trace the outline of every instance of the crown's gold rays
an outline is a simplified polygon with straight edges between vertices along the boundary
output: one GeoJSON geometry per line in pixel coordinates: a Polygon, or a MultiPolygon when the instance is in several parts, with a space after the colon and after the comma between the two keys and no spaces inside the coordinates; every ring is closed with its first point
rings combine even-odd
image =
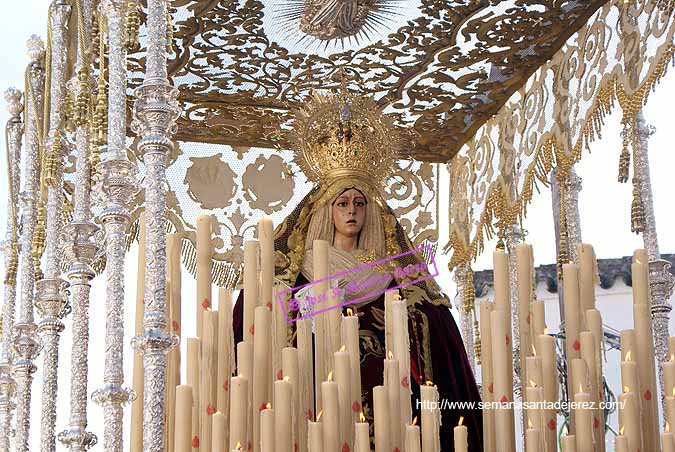
{"type": "Polygon", "coordinates": [[[376,188],[381,188],[392,173],[399,153],[399,140],[395,128],[373,100],[367,97],[353,95],[344,88],[340,92],[323,95],[315,92],[304,108],[296,112],[292,135],[296,144],[297,151],[295,161],[311,181],[330,184],[333,180],[345,177],[360,178],[376,188]]]}

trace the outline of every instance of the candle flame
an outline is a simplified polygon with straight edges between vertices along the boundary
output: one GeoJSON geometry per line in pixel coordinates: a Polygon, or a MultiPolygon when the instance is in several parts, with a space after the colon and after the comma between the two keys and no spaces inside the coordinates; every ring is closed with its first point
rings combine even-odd
{"type": "Polygon", "coordinates": [[[327,381],[331,382],[332,381],[333,371],[331,370],[328,375],[328,377],[327,381]]]}
{"type": "Polygon", "coordinates": [[[363,411],[360,411],[359,416],[360,422],[365,422],[366,419],[363,413],[363,411]]]}
{"type": "Polygon", "coordinates": [[[675,354],[672,354],[671,352],[669,361],[671,362],[675,361],[675,354]]]}
{"type": "Polygon", "coordinates": [[[287,374],[285,377],[284,375],[283,381],[287,381],[290,382],[290,378],[287,374]]]}
{"type": "Polygon", "coordinates": [[[528,429],[531,429],[532,428],[532,424],[531,419],[528,418],[528,429]]]}
{"type": "Polygon", "coordinates": [[[347,308],[347,315],[349,316],[353,316],[354,311],[350,308],[347,308]]]}
{"type": "Polygon", "coordinates": [[[343,344],[339,350],[339,352],[345,352],[346,350],[346,345],[343,344]]]}
{"type": "Polygon", "coordinates": [[[433,382],[430,380],[426,380],[425,385],[428,386],[433,386],[433,382]]]}
{"type": "Polygon", "coordinates": [[[537,387],[536,382],[532,380],[530,380],[530,386],[533,387],[537,387]]]}
{"type": "Polygon", "coordinates": [[[532,352],[533,356],[537,356],[536,348],[535,347],[533,343],[532,346],[532,352]]]}
{"type": "Polygon", "coordinates": [[[670,428],[669,423],[670,422],[666,421],[665,432],[668,433],[670,432],[670,428]]]}
{"type": "Polygon", "coordinates": [[[566,435],[570,432],[569,431],[566,423],[564,426],[563,424],[563,436],[568,436],[566,435]]]}
{"type": "Polygon", "coordinates": [[[271,407],[271,403],[268,402],[266,405],[266,409],[271,409],[272,405],[271,407]]]}
{"type": "Polygon", "coordinates": [[[238,440],[235,447],[235,450],[242,450],[241,448],[241,444],[238,440]]]}
{"type": "Polygon", "coordinates": [[[417,416],[415,416],[413,420],[412,425],[417,425],[417,416]]]}
{"type": "Polygon", "coordinates": [[[675,397],[675,387],[673,387],[672,394],[673,392],[673,397],[675,397]]]}
{"type": "Polygon", "coordinates": [[[549,328],[545,327],[543,332],[544,334],[548,334],[548,329],[549,328]]]}
{"type": "Polygon", "coordinates": [[[629,350],[626,354],[625,361],[631,361],[631,355],[632,351],[629,350]]]}
{"type": "Polygon", "coordinates": [[[458,424],[458,426],[462,426],[463,425],[464,417],[465,416],[460,416],[458,424]]]}
{"type": "Polygon", "coordinates": [[[630,391],[630,389],[628,385],[624,385],[623,387],[624,393],[626,393],[630,391]]]}
{"type": "Polygon", "coordinates": [[[581,383],[579,383],[579,391],[577,392],[581,393],[585,392],[583,391],[583,387],[581,383]]]}
{"type": "Polygon", "coordinates": [[[320,410],[316,418],[316,422],[320,422],[319,421],[322,415],[322,410],[320,410]]]}
{"type": "Polygon", "coordinates": [[[624,433],[624,428],[626,428],[622,425],[620,428],[619,432],[622,437],[624,433]]]}
{"type": "Polygon", "coordinates": [[[390,360],[394,358],[394,356],[392,352],[391,351],[390,349],[388,352],[388,359],[390,360]]]}

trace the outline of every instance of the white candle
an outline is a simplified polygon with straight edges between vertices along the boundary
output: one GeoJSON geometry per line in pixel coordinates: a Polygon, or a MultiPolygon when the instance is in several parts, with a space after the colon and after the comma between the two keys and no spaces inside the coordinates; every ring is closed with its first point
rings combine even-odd
{"type": "MultiPolygon", "coordinates": [[[[516,245],[515,249],[516,253],[517,281],[518,311],[519,333],[521,357],[529,356],[532,352],[532,345],[530,328],[531,320],[530,304],[532,296],[532,290],[533,286],[532,281],[532,252],[531,245],[524,243],[516,245]]],[[[526,382],[530,380],[527,374],[527,369],[522,369],[521,379],[526,382]]]]}
{"type": "Polygon", "coordinates": [[[355,423],[355,452],[370,452],[370,443],[369,424],[366,422],[362,412],[359,412],[360,422],[355,423]]]}
{"type": "Polygon", "coordinates": [[[315,391],[313,371],[314,373],[314,365],[313,354],[307,351],[312,351],[312,319],[309,318],[296,321],[297,333],[297,348],[304,353],[298,353],[298,390],[300,401],[300,409],[298,413],[299,422],[298,423],[299,451],[303,452],[307,451],[308,443],[308,421],[314,419],[315,414],[314,409],[315,391]]]}
{"type": "Polygon", "coordinates": [[[245,447],[248,442],[247,430],[248,420],[247,414],[248,412],[248,381],[246,377],[240,376],[230,378],[230,426],[229,430],[230,434],[229,447],[230,450],[235,450],[238,444],[245,447]]]}
{"type": "Polygon", "coordinates": [[[482,399],[486,403],[482,411],[483,433],[483,443],[486,451],[494,451],[496,447],[495,424],[494,410],[490,407],[490,403],[494,401],[494,385],[492,352],[491,337],[492,339],[491,318],[491,313],[494,309],[494,304],[484,300],[480,302],[480,330],[482,342],[481,353],[481,369],[482,399]]]}
{"type": "Polygon", "coordinates": [[[675,452],[675,438],[673,434],[674,433],[662,433],[661,438],[662,452],[675,452]]]}
{"type": "MultiPolygon", "coordinates": [[[[579,296],[578,267],[573,264],[563,264],[563,290],[565,323],[566,345],[566,352],[568,365],[568,369],[571,368],[572,360],[580,358],[580,342],[579,335],[581,328],[581,318],[579,296]]],[[[572,378],[568,380],[568,394],[573,394],[578,390],[572,378]]],[[[575,413],[572,409],[570,412],[570,421],[571,431],[575,432],[575,413]]]]}
{"type": "Polygon", "coordinates": [[[576,439],[575,435],[567,435],[562,437],[562,452],[576,452],[576,439]]]}
{"type": "Polygon", "coordinates": [[[263,216],[258,223],[258,237],[260,242],[261,284],[261,301],[263,306],[267,306],[267,304],[272,302],[272,291],[274,275],[274,253],[273,224],[270,216],[263,216]]]}
{"type": "Polygon", "coordinates": [[[352,411],[352,404],[351,400],[352,396],[351,387],[351,363],[349,353],[344,351],[345,347],[339,351],[334,353],[335,373],[335,380],[338,386],[340,441],[341,450],[346,450],[345,445],[352,451],[353,426],[352,411]]]}
{"type": "Polygon", "coordinates": [[[427,384],[420,386],[420,397],[422,406],[420,411],[421,417],[421,425],[422,447],[422,452],[440,452],[440,438],[439,434],[440,426],[439,394],[436,386],[429,382],[427,384]]]}
{"type": "Polygon", "coordinates": [[[308,433],[309,437],[308,441],[309,445],[309,452],[323,452],[323,429],[322,422],[308,421],[308,433]]]}
{"type": "Polygon", "coordinates": [[[529,428],[526,431],[525,441],[526,447],[526,452],[534,452],[543,450],[541,447],[542,441],[541,432],[539,429],[529,428]]]}
{"type": "Polygon", "coordinates": [[[252,341],[254,329],[254,314],[255,308],[258,304],[258,251],[259,245],[258,241],[252,240],[246,240],[244,244],[244,310],[243,337],[244,341],[252,341]]]}
{"type": "Polygon", "coordinates": [[[627,438],[630,452],[636,452],[642,449],[642,434],[640,426],[639,409],[637,399],[635,392],[631,391],[620,394],[618,398],[619,414],[619,424],[625,429],[623,433],[627,438]]]}
{"type": "MultiPolygon", "coordinates": [[[[511,452],[515,450],[515,425],[512,405],[502,405],[513,401],[513,386],[509,384],[509,368],[508,364],[511,360],[510,349],[507,344],[511,342],[507,331],[504,311],[496,310],[491,313],[491,326],[493,335],[491,339],[493,363],[494,387],[494,402],[500,402],[500,406],[495,409],[495,420],[496,444],[501,445],[503,452],[511,452]]],[[[421,426],[424,430],[424,422],[421,426]]]]}
{"type": "Polygon", "coordinates": [[[576,429],[575,433],[576,439],[576,450],[579,452],[593,452],[593,438],[592,419],[591,415],[592,411],[592,398],[590,394],[585,392],[577,392],[574,397],[574,400],[577,405],[575,412],[576,424],[576,429]]]}
{"type": "MultiPolygon", "coordinates": [[[[213,452],[226,452],[228,444],[225,437],[226,433],[226,418],[224,414],[220,412],[216,412],[212,418],[212,439],[211,443],[213,452]]],[[[177,449],[175,450],[179,451],[182,449],[177,449]]]]}
{"type": "Polygon", "coordinates": [[[282,380],[278,380],[274,382],[274,404],[275,410],[274,421],[275,443],[274,450],[277,452],[292,452],[293,449],[291,429],[292,431],[291,416],[292,410],[291,406],[292,388],[291,382],[286,377],[282,380]]]}
{"type": "MultiPolygon", "coordinates": [[[[268,309],[264,306],[259,306],[255,308],[255,327],[261,334],[254,334],[253,338],[254,356],[253,381],[253,437],[253,452],[258,452],[260,443],[260,421],[259,412],[262,408],[270,399],[270,395],[268,391],[271,378],[271,373],[269,367],[270,343],[269,339],[270,319],[271,315],[268,309]]],[[[275,404],[275,407],[278,411],[280,407],[275,404]]]]}
{"type": "MultiPolygon", "coordinates": [[[[192,401],[193,405],[192,414],[192,435],[191,444],[199,444],[201,419],[200,412],[200,354],[200,340],[196,338],[187,338],[187,363],[186,382],[192,389],[192,401]]],[[[199,446],[192,448],[198,450],[192,452],[198,452],[199,446]]]]}
{"type": "Polygon", "coordinates": [[[267,407],[260,412],[261,435],[260,442],[260,448],[261,452],[274,452],[275,448],[275,410],[271,408],[271,404],[267,404],[267,407]]]}
{"type": "Polygon", "coordinates": [[[628,442],[628,438],[627,437],[622,435],[619,435],[615,437],[614,448],[615,446],[615,452],[629,452],[628,442]]]}
{"type": "MultiPolygon", "coordinates": [[[[314,372],[315,376],[315,394],[317,410],[323,410],[322,391],[319,383],[324,382],[327,378],[329,371],[333,369],[333,354],[337,349],[333,349],[330,340],[330,330],[326,316],[323,312],[314,317],[315,332],[314,336],[315,342],[314,352],[315,362],[314,372]]],[[[329,245],[327,241],[321,240],[314,240],[312,251],[313,261],[314,295],[318,298],[328,294],[329,287],[328,281],[319,281],[329,276],[329,245]]],[[[320,305],[313,307],[318,310],[325,308],[326,302],[322,302],[323,307],[320,305]]]]}
{"type": "Polygon", "coordinates": [[[292,411],[291,409],[292,417],[291,422],[293,433],[292,441],[295,449],[296,444],[301,452],[307,450],[301,446],[306,447],[306,437],[303,443],[298,436],[298,429],[299,423],[306,424],[306,420],[304,416],[299,418],[301,404],[299,392],[298,394],[299,383],[298,350],[294,347],[285,347],[282,351],[282,370],[283,378],[287,378],[291,385],[291,389],[292,393],[291,397],[292,411]],[[303,420],[300,423],[299,419],[303,420]]]}
{"type": "Polygon", "coordinates": [[[359,414],[362,410],[361,391],[360,351],[359,346],[359,323],[357,315],[350,315],[354,312],[350,308],[346,308],[349,315],[342,317],[341,334],[342,343],[346,345],[346,350],[349,355],[350,360],[351,376],[350,386],[352,395],[351,400],[353,409],[352,414],[353,422],[359,422],[359,414]]]}
{"type": "Polygon", "coordinates": [[[578,244],[579,264],[579,283],[581,308],[583,313],[590,309],[595,309],[595,282],[597,277],[596,270],[597,266],[594,251],[592,245],[586,244],[578,244]]]}
{"type": "Polygon", "coordinates": [[[468,432],[466,426],[462,425],[463,417],[460,417],[459,424],[453,429],[454,449],[455,452],[468,452],[468,432]]]}
{"type": "MultiPolygon", "coordinates": [[[[549,403],[555,403],[558,401],[559,389],[556,352],[555,347],[555,338],[544,334],[537,337],[537,348],[542,360],[542,370],[544,393],[544,399],[549,403]]],[[[544,409],[544,420],[545,426],[544,433],[546,448],[546,452],[557,452],[557,414],[555,409],[544,409]]]]}
{"type": "Polygon", "coordinates": [[[390,444],[390,430],[392,425],[391,420],[389,415],[390,413],[388,405],[388,394],[385,386],[377,386],[373,387],[374,423],[375,451],[387,451],[392,450],[390,444]]]}
{"type": "Polygon", "coordinates": [[[323,419],[322,423],[323,427],[323,447],[325,451],[336,451],[340,449],[339,442],[339,425],[340,421],[339,414],[339,394],[337,382],[332,381],[332,373],[329,373],[329,381],[325,381],[321,383],[322,404],[323,404],[323,419]]]}
{"type": "Polygon", "coordinates": [[[205,451],[210,451],[212,448],[211,444],[212,436],[212,416],[216,411],[217,349],[218,313],[209,309],[201,311],[203,322],[202,333],[200,374],[201,378],[200,385],[200,411],[201,421],[200,448],[205,451]]]}
{"type": "MultiPolygon", "coordinates": [[[[197,336],[202,338],[202,313],[212,307],[211,298],[211,274],[213,247],[211,240],[211,225],[212,217],[205,215],[199,215],[197,218],[196,231],[197,240],[196,253],[196,271],[195,275],[197,287],[197,336]]],[[[211,438],[209,437],[209,443],[211,438]]]]}
{"type": "Polygon", "coordinates": [[[234,348],[232,322],[232,291],[220,288],[219,293],[218,318],[218,358],[217,397],[217,409],[227,417],[229,413],[229,378],[233,374],[234,366],[234,348]]]}
{"type": "Polygon", "coordinates": [[[175,434],[175,440],[174,442],[176,451],[191,451],[192,427],[192,387],[185,385],[176,386],[176,411],[175,434]]]}
{"type": "Polygon", "coordinates": [[[397,448],[400,449],[404,446],[401,441],[401,432],[396,423],[397,420],[400,424],[401,402],[401,396],[399,372],[399,365],[398,360],[392,358],[394,354],[390,354],[390,359],[384,359],[384,384],[387,389],[389,409],[391,414],[392,424],[390,435],[391,441],[390,445],[393,450],[397,448]]]}
{"type": "MultiPolygon", "coordinates": [[[[242,441],[241,443],[244,449],[248,449],[247,445],[248,445],[253,435],[253,363],[253,345],[252,341],[243,341],[237,344],[237,370],[239,376],[244,376],[248,382],[246,387],[247,395],[247,407],[251,408],[244,412],[246,417],[247,428],[246,432],[247,436],[246,441],[242,441]]],[[[230,437],[230,443],[232,446],[232,440],[230,437]]],[[[229,413],[233,413],[231,409],[229,413]]]]}
{"type": "Polygon", "coordinates": [[[418,425],[414,425],[408,424],[406,427],[406,452],[421,452],[420,437],[420,428],[418,425]]]}

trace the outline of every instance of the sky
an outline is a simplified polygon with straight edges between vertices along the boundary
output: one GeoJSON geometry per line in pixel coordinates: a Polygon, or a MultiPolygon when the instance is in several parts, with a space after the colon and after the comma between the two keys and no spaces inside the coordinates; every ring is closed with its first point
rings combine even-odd
{"type": "MultiPolygon", "coordinates": [[[[618,184],[616,180],[619,156],[621,150],[620,127],[621,116],[617,106],[612,115],[607,118],[602,138],[593,143],[591,155],[585,152],[576,170],[582,181],[583,188],[579,196],[579,207],[583,241],[594,245],[598,258],[615,258],[632,254],[633,250],[642,246],[642,238],[630,232],[631,184],[618,184]]],[[[644,110],[646,121],[655,126],[658,131],[651,137],[649,154],[655,213],[660,249],[662,253],[675,253],[675,236],[672,232],[675,221],[669,184],[672,180],[675,160],[670,129],[672,125],[672,100],[675,96],[675,70],[663,79],[644,110]]],[[[23,89],[23,74],[28,60],[25,49],[25,41],[33,32],[45,38],[48,1],[24,0],[20,2],[6,2],[0,15],[0,59],[0,91],[12,86],[23,89]]],[[[544,188],[540,194],[536,193],[523,226],[528,232],[527,241],[533,245],[536,265],[555,263],[554,233],[550,191],[544,188]]],[[[91,332],[90,358],[89,393],[102,386],[103,363],[104,289],[105,278],[99,277],[94,282],[91,303],[91,332]]],[[[127,257],[127,272],[125,280],[128,295],[125,305],[125,380],[130,383],[132,352],[128,345],[131,338],[136,284],[136,247],[127,257]]],[[[57,432],[64,430],[68,420],[69,365],[60,364],[59,381],[57,432]]],[[[31,435],[32,449],[38,451],[41,370],[37,370],[32,407],[33,415],[31,435]]],[[[437,259],[441,270],[440,283],[448,294],[454,295],[454,284],[446,266],[448,256],[439,255],[437,259]]],[[[90,428],[102,439],[103,409],[89,403],[90,428]]],[[[70,354],[72,321],[68,318],[64,321],[66,329],[62,335],[60,353],[65,364],[70,354]]],[[[472,265],[475,270],[492,268],[491,253],[495,245],[493,241],[486,243],[486,252],[472,265]]],[[[0,200],[7,192],[6,166],[4,156],[0,160],[0,200]]],[[[183,318],[184,334],[194,335],[194,318],[183,318]]],[[[0,102],[0,123],[5,124],[8,117],[3,98],[0,102]]],[[[0,202],[0,224],[5,224],[7,206],[0,202]]],[[[194,293],[194,283],[186,280],[184,284],[184,294],[194,293]]],[[[5,153],[4,134],[0,134],[0,152],[5,153]]],[[[128,424],[130,408],[125,408],[125,419],[128,424]]],[[[42,368],[41,356],[36,364],[42,368]]],[[[93,450],[101,450],[100,444],[93,450]]],[[[439,248],[446,244],[441,241],[439,248]]]]}

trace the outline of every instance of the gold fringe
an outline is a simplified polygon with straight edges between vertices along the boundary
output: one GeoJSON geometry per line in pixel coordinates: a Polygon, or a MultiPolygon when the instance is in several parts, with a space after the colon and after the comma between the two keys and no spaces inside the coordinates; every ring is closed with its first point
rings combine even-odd
{"type": "MultiPolygon", "coordinates": [[[[534,188],[539,189],[538,184],[548,186],[548,175],[556,162],[559,166],[562,160],[573,164],[579,161],[584,148],[589,150],[591,144],[600,134],[605,118],[612,111],[616,99],[622,105],[637,105],[641,108],[647,100],[648,95],[656,86],[666,73],[668,66],[673,60],[675,45],[670,45],[658,63],[654,72],[629,99],[615,76],[611,78],[605,86],[600,87],[582,128],[580,137],[569,155],[565,155],[559,148],[554,137],[543,143],[535,152],[534,160],[526,170],[522,193],[513,204],[512,208],[518,211],[518,218],[525,216],[527,205],[531,202],[534,188]]],[[[485,239],[490,240],[494,235],[494,221],[496,214],[493,198],[508,199],[506,191],[501,182],[496,182],[488,190],[486,206],[479,219],[474,238],[468,243],[461,239],[461,233],[455,231],[450,234],[449,246],[453,251],[448,267],[451,271],[458,265],[475,260],[479,254],[483,252],[485,239]]]]}
{"type": "Polygon", "coordinates": [[[632,182],[633,186],[632,195],[633,197],[631,205],[631,232],[638,234],[644,232],[644,226],[645,222],[644,211],[641,196],[639,178],[634,176],[632,182]]]}

